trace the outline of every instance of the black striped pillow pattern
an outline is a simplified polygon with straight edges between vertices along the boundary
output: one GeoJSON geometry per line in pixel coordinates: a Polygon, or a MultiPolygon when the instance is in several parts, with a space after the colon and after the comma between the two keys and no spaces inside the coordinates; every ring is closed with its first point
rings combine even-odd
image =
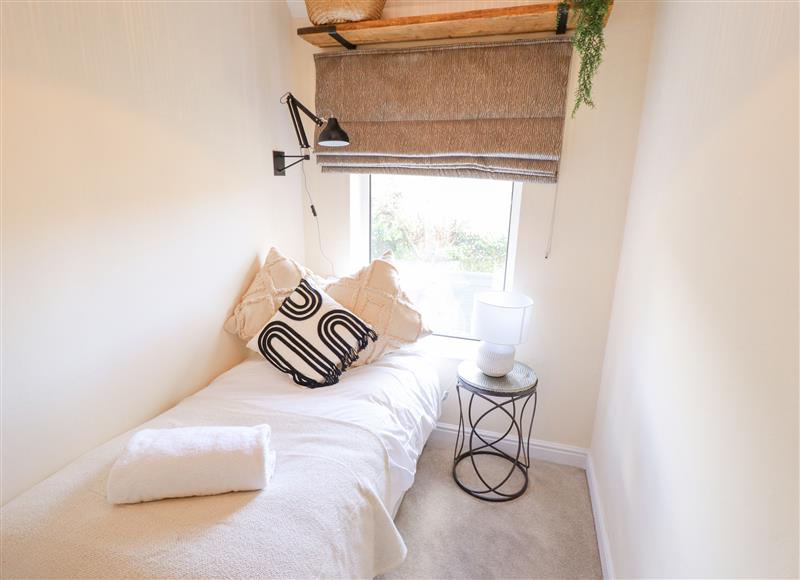
{"type": "Polygon", "coordinates": [[[372,328],[317,287],[305,277],[293,292],[285,300],[274,316],[248,343],[248,348],[260,353],[277,369],[292,376],[294,382],[305,387],[314,388],[336,384],[343,371],[358,359],[359,353],[378,338],[372,328]]]}

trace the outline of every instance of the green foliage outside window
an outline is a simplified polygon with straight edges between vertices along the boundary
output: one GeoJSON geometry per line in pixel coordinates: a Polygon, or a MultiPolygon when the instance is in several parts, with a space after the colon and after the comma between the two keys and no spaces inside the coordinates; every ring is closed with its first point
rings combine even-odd
{"type": "Polygon", "coordinates": [[[461,270],[467,272],[485,272],[490,273],[503,268],[507,249],[504,237],[483,236],[470,231],[462,223],[455,219],[448,220],[427,228],[421,216],[412,217],[399,210],[401,193],[393,193],[388,199],[382,200],[374,210],[372,221],[371,242],[374,256],[378,256],[391,249],[397,259],[433,262],[454,261],[458,263],[461,270]]]}

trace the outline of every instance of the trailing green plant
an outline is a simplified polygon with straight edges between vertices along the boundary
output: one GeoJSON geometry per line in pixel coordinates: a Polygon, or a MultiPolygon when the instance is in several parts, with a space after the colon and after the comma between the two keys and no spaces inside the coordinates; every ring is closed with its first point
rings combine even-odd
{"type": "Polygon", "coordinates": [[[576,12],[576,27],[572,42],[573,46],[580,53],[581,61],[578,76],[578,84],[575,96],[575,101],[572,113],[573,118],[582,104],[594,109],[594,103],[592,99],[592,85],[594,77],[602,61],[602,57],[605,46],[603,30],[605,21],[609,11],[609,0],[573,0],[572,5],[576,12]]]}

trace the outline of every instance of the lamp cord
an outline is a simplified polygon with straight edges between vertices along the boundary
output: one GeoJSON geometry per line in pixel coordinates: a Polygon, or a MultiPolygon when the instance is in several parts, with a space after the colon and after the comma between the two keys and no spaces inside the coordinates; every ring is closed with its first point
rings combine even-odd
{"type": "Polygon", "coordinates": [[[328,257],[323,248],[319,218],[315,208],[313,199],[309,190],[307,182],[307,178],[305,170],[305,159],[300,164],[303,177],[303,183],[306,196],[309,202],[311,211],[316,225],[317,237],[318,245],[320,253],[329,265],[332,276],[336,276],[335,269],[332,260],[328,257]]]}

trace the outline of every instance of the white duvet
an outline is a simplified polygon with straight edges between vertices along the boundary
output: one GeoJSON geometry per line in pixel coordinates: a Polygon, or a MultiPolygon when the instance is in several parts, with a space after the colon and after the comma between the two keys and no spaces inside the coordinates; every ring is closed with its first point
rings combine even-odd
{"type": "Polygon", "coordinates": [[[216,408],[223,409],[234,405],[245,404],[254,409],[282,411],[337,420],[360,426],[378,435],[389,453],[393,493],[387,505],[393,509],[413,482],[418,458],[440,415],[441,403],[438,375],[429,361],[417,352],[401,350],[393,352],[370,364],[346,371],[339,385],[314,389],[299,387],[286,375],[278,372],[259,355],[253,354],[245,361],[219,377],[205,389],[192,397],[207,401],[216,408]]]}
{"type": "Polygon", "coordinates": [[[416,460],[439,414],[439,391],[436,373],[420,355],[398,351],[375,363],[346,373],[338,386],[310,390],[299,387],[258,358],[249,359],[217,379],[210,386],[141,427],[271,424],[277,464],[271,483],[262,491],[170,500],[127,506],[111,506],[103,496],[108,470],[130,435],[126,434],[94,450],[2,507],[2,577],[371,577],[391,569],[405,558],[405,547],[390,514],[413,480],[416,460]]]}

